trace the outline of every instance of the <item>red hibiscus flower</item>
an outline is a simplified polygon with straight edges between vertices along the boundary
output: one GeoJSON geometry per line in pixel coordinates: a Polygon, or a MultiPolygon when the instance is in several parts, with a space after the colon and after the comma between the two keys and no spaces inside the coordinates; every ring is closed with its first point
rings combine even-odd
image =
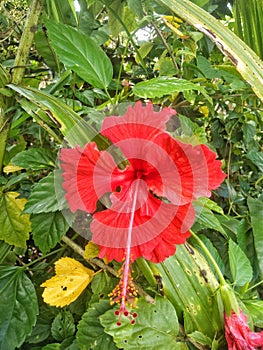
{"type": "Polygon", "coordinates": [[[228,345],[228,350],[248,350],[263,349],[263,331],[259,332],[254,332],[249,329],[247,322],[247,316],[243,314],[241,309],[237,315],[233,310],[229,317],[226,312],[224,317],[225,321],[225,334],[228,345]]]}
{"type": "Polygon", "coordinates": [[[189,230],[195,219],[195,214],[192,203],[196,199],[201,196],[210,196],[212,190],[217,188],[226,176],[221,169],[221,162],[216,159],[216,154],[204,145],[193,146],[172,138],[166,130],[166,123],[176,112],[170,108],[165,108],[159,112],[154,112],[152,104],[143,105],[138,101],[133,108],[129,107],[125,115],[121,117],[113,116],[105,118],[102,125],[101,133],[112,142],[112,147],[104,151],[99,151],[95,143],[90,141],[83,150],[78,146],[74,149],[62,149],[60,157],[62,164],[64,181],[63,185],[71,211],[81,210],[93,214],[93,219],[91,223],[92,240],[100,246],[100,257],[106,257],[110,260],[114,259],[118,261],[125,259],[121,292],[122,302],[126,297],[127,290],[133,290],[129,270],[129,264],[140,256],[157,263],[176,252],[176,244],[182,244],[190,234],[189,230]],[[113,156],[116,152],[117,146],[127,161],[123,163],[113,156]],[[96,212],[98,201],[104,204],[105,209],[96,212]]]}

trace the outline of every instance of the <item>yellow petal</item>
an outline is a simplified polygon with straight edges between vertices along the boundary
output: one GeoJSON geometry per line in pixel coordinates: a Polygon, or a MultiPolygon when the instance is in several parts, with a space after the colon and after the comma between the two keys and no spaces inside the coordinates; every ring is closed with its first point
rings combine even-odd
{"type": "Polygon", "coordinates": [[[87,268],[80,263],[76,260],[71,258],[66,257],[62,258],[55,263],[55,267],[56,275],[50,279],[41,284],[41,287],[46,287],[42,295],[45,302],[52,306],[63,307],[75,301],[91,281],[94,275],[94,271],[87,268]]]}
{"type": "Polygon", "coordinates": [[[91,241],[89,241],[89,243],[85,246],[84,257],[85,259],[89,259],[94,258],[98,256],[100,250],[97,244],[96,244],[91,241]]]}

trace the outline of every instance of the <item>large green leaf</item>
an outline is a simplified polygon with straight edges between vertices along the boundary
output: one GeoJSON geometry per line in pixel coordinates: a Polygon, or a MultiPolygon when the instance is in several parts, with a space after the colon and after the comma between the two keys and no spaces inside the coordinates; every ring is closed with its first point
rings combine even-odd
{"type": "Polygon", "coordinates": [[[189,0],[158,0],[158,2],[167,6],[172,11],[192,25],[211,39],[219,48],[232,62],[238,71],[242,76],[251,86],[254,91],[261,100],[263,100],[263,63],[251,48],[245,44],[242,40],[224,25],[206,11],[201,8],[189,0]]]}
{"type": "Polygon", "coordinates": [[[251,265],[249,260],[246,255],[242,250],[234,241],[230,239],[229,242],[229,260],[231,273],[233,278],[234,284],[238,286],[242,286],[251,281],[253,276],[253,273],[251,265]]]}
{"type": "Polygon", "coordinates": [[[254,239],[254,244],[258,260],[261,277],[263,277],[263,240],[262,229],[263,207],[263,202],[258,199],[254,199],[250,197],[248,199],[248,204],[252,225],[252,227],[254,239]]]}
{"type": "Polygon", "coordinates": [[[17,198],[20,194],[16,192],[1,192],[0,188],[0,239],[4,240],[8,244],[17,246],[22,247],[26,247],[26,241],[29,237],[30,227],[29,215],[22,213],[26,200],[22,198],[17,198]]]}
{"type": "Polygon", "coordinates": [[[73,316],[70,311],[64,310],[63,310],[59,312],[59,313],[55,318],[52,324],[51,331],[51,333],[54,339],[58,341],[61,341],[65,339],[74,335],[75,331],[75,327],[74,320],[73,316]]]}
{"type": "Polygon", "coordinates": [[[89,308],[87,312],[83,314],[81,321],[79,322],[77,336],[76,334],[78,344],[81,350],[90,350],[88,349],[99,350],[103,349],[112,350],[117,350],[116,346],[112,338],[109,334],[105,333],[103,328],[99,320],[99,316],[103,315],[107,311],[110,309],[113,312],[108,300],[102,300],[99,302],[94,304],[89,308]]]}
{"type": "Polygon", "coordinates": [[[19,348],[24,341],[27,335],[29,335],[36,321],[36,317],[38,312],[38,302],[33,284],[20,267],[14,267],[0,266],[0,293],[1,297],[0,310],[0,350],[12,350],[16,348],[19,348]]]}
{"type": "MultiPolygon", "coordinates": [[[[169,299],[176,309],[178,317],[184,324],[185,328],[188,333],[199,331],[212,339],[216,336],[218,340],[222,334],[223,329],[222,316],[220,306],[216,297],[216,291],[218,288],[218,283],[208,264],[202,255],[187,243],[188,246],[178,245],[175,255],[168,258],[163,262],[158,264],[154,264],[150,262],[145,262],[152,271],[153,277],[162,281],[162,290],[165,296],[169,299]]],[[[149,271],[147,271],[146,278],[154,286],[151,279],[148,277],[149,271]]],[[[140,265],[140,266],[144,274],[144,267],[140,265]]]]}
{"type": "Polygon", "coordinates": [[[131,325],[130,321],[127,317],[123,316],[120,327],[117,324],[116,317],[113,310],[107,311],[100,319],[106,333],[112,335],[118,347],[127,350],[135,350],[139,349],[143,350],[160,349],[166,349],[169,343],[169,350],[176,350],[176,339],[179,329],[177,317],[174,307],[166,298],[157,298],[154,304],[149,304],[141,297],[138,302],[138,316],[134,325],[131,325]]]}
{"type": "Polygon", "coordinates": [[[11,160],[12,165],[16,165],[26,169],[38,170],[47,169],[53,169],[55,165],[55,158],[53,153],[47,149],[31,148],[30,149],[20,152],[14,156],[11,160]]]}
{"type": "Polygon", "coordinates": [[[57,244],[65,234],[68,230],[69,226],[66,220],[63,215],[59,210],[55,212],[36,214],[31,214],[32,230],[33,238],[35,243],[39,248],[45,254],[57,244]]]}
{"type": "Polygon", "coordinates": [[[48,31],[48,35],[54,48],[60,59],[65,65],[67,68],[71,69],[79,75],[83,79],[92,85],[97,88],[107,88],[107,87],[111,81],[113,74],[113,68],[110,60],[102,49],[98,46],[94,40],[72,27],[48,20],[46,24],[48,31]]]}
{"type": "Polygon", "coordinates": [[[182,79],[170,77],[161,76],[156,78],[145,81],[140,82],[135,85],[133,89],[134,94],[140,97],[146,98],[150,98],[161,97],[166,95],[170,95],[176,92],[180,92],[187,91],[196,90],[202,93],[207,99],[212,104],[212,100],[206,92],[204,88],[199,85],[192,83],[189,81],[182,79]]]}
{"type": "Polygon", "coordinates": [[[68,206],[64,197],[64,193],[61,184],[58,183],[56,187],[55,184],[54,173],[50,173],[49,175],[39,181],[34,187],[31,193],[25,206],[24,213],[36,214],[43,213],[53,212],[67,208],[68,206]]]}

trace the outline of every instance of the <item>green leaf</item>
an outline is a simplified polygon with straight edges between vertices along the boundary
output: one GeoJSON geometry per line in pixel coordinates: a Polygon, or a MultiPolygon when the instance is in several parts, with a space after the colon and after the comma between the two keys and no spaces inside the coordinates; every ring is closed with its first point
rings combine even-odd
{"type": "Polygon", "coordinates": [[[180,92],[187,91],[196,90],[202,93],[207,99],[212,104],[212,100],[206,92],[204,88],[187,80],[162,76],[155,78],[149,80],[140,82],[135,85],[133,89],[133,93],[138,96],[144,98],[149,98],[162,97],[166,95],[170,95],[176,92],[180,92]]]}
{"type": "Polygon", "coordinates": [[[54,339],[58,341],[62,341],[67,338],[73,336],[75,332],[75,325],[73,316],[70,311],[63,310],[59,312],[59,313],[55,318],[52,324],[51,329],[51,333],[54,339]]]}
{"type": "Polygon", "coordinates": [[[107,311],[110,309],[113,314],[109,301],[105,300],[100,300],[100,302],[94,304],[89,308],[87,312],[83,314],[81,321],[79,322],[78,329],[76,336],[78,344],[81,350],[88,350],[92,348],[94,350],[100,350],[102,349],[113,350],[117,349],[114,343],[112,338],[109,334],[105,333],[103,328],[99,320],[99,316],[103,315],[107,311]]]}
{"type": "Polygon", "coordinates": [[[48,150],[46,149],[30,148],[29,149],[21,152],[16,155],[11,159],[11,164],[16,165],[26,169],[38,170],[47,169],[53,169],[55,165],[55,156],[48,150]]]}
{"type": "Polygon", "coordinates": [[[66,233],[69,227],[68,223],[63,215],[59,210],[55,212],[44,213],[38,214],[31,214],[32,230],[33,238],[35,243],[40,249],[44,254],[50,251],[61,239],[66,233]]]}
{"type": "MultiPolygon", "coordinates": [[[[216,336],[218,339],[223,333],[223,329],[222,316],[220,312],[220,301],[216,296],[216,291],[218,288],[218,283],[207,262],[199,252],[188,244],[186,246],[182,245],[177,246],[176,254],[164,260],[162,263],[154,264],[148,261],[147,262],[154,275],[159,277],[162,282],[162,291],[175,308],[180,322],[187,321],[187,333],[191,333],[195,331],[199,331],[212,339],[216,336]]],[[[183,325],[186,327],[186,323],[183,325]]]]}
{"type": "Polygon", "coordinates": [[[176,350],[176,339],[179,329],[177,316],[173,306],[166,298],[157,298],[154,304],[149,304],[141,297],[138,302],[138,316],[134,325],[131,325],[130,321],[127,317],[123,316],[121,320],[121,326],[117,325],[116,317],[113,310],[107,311],[104,315],[100,317],[101,322],[107,333],[113,336],[114,340],[119,348],[123,348],[124,350],[131,349],[137,350],[138,349],[144,350],[157,349],[163,349],[167,348],[167,344],[169,344],[169,350],[176,350]]]}
{"type": "Polygon", "coordinates": [[[48,35],[54,48],[64,65],[78,74],[84,80],[95,87],[100,88],[106,88],[111,81],[113,74],[113,68],[110,60],[102,49],[97,45],[95,41],[81,32],[72,27],[54,22],[50,21],[46,21],[46,26],[48,30],[48,35]]]}
{"type": "Polygon", "coordinates": [[[187,337],[193,340],[198,343],[203,345],[207,345],[211,347],[212,343],[212,340],[208,337],[202,333],[198,331],[194,331],[193,333],[189,334],[187,334],[187,337]]]}
{"type": "Polygon", "coordinates": [[[263,202],[258,199],[254,199],[250,197],[249,197],[247,202],[248,204],[251,219],[254,238],[254,244],[258,260],[261,277],[263,277],[263,240],[262,229],[263,207],[263,202]]]}
{"type": "Polygon", "coordinates": [[[16,192],[7,192],[5,193],[0,191],[0,239],[4,240],[6,243],[20,247],[26,247],[26,241],[29,237],[29,233],[31,227],[29,219],[29,215],[22,213],[26,200],[22,198],[17,198],[20,194],[16,192]]]}
{"type": "MultiPolygon", "coordinates": [[[[145,58],[148,55],[152,48],[153,47],[153,43],[151,42],[146,42],[145,44],[144,42],[138,50],[139,54],[140,54],[141,58],[145,58]]],[[[136,63],[140,63],[140,58],[138,57],[138,53],[136,53],[135,58],[136,63]]]]}
{"type": "MultiPolygon", "coordinates": [[[[43,213],[53,212],[64,209],[68,207],[67,203],[64,197],[64,192],[61,184],[55,184],[54,171],[44,178],[39,181],[34,187],[31,193],[25,206],[24,213],[36,214],[43,213]]],[[[61,176],[61,172],[56,171],[57,176],[56,179],[61,176]]]]}
{"type": "Polygon", "coordinates": [[[230,239],[229,242],[229,258],[230,268],[233,279],[235,285],[240,286],[244,286],[246,283],[251,281],[253,277],[253,273],[251,265],[249,260],[246,255],[242,250],[234,241],[230,239]]]}
{"type": "Polygon", "coordinates": [[[33,284],[20,267],[14,267],[0,266],[0,293],[1,297],[0,310],[0,349],[11,349],[20,348],[27,335],[29,335],[36,321],[36,317],[38,313],[38,305],[37,298],[33,284]]]}
{"type": "Polygon", "coordinates": [[[246,156],[248,159],[252,161],[252,163],[256,165],[261,172],[263,172],[263,152],[259,152],[255,150],[251,150],[246,156]]]}
{"type": "Polygon", "coordinates": [[[50,336],[51,332],[51,326],[53,318],[54,317],[51,312],[50,308],[46,309],[44,308],[46,307],[40,307],[39,313],[36,324],[31,333],[26,339],[26,342],[32,344],[37,344],[42,342],[50,336]]]}
{"type": "Polygon", "coordinates": [[[243,302],[249,312],[249,315],[252,316],[253,321],[254,325],[258,327],[263,328],[263,312],[262,314],[263,306],[263,300],[243,300],[243,302]]]}
{"type": "Polygon", "coordinates": [[[89,125],[69,106],[57,98],[43,91],[32,88],[26,88],[10,84],[9,87],[33,102],[35,108],[34,113],[40,109],[35,107],[41,107],[41,113],[37,113],[39,118],[46,122],[46,115],[54,122],[58,125],[62,133],[73,148],[77,144],[83,147],[92,139],[95,141],[100,149],[106,149],[109,145],[106,138],[101,135],[93,128],[89,125]],[[43,112],[46,113],[43,119],[43,112]]]}
{"type": "Polygon", "coordinates": [[[59,343],[51,343],[53,344],[49,344],[43,347],[41,350],[60,350],[61,346],[61,344],[59,343]]]}
{"type": "MultiPolygon", "coordinates": [[[[203,229],[210,228],[220,232],[224,235],[226,235],[226,233],[224,229],[219,221],[215,215],[211,210],[204,206],[204,202],[196,200],[193,204],[195,209],[196,215],[196,222],[194,225],[194,230],[199,231],[197,230],[203,229]]],[[[215,207],[212,209],[216,209],[215,207]]]]}

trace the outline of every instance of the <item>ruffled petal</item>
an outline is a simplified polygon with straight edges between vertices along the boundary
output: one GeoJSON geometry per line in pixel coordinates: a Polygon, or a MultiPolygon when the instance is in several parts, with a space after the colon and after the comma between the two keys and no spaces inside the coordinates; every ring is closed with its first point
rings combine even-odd
{"type": "Polygon", "coordinates": [[[78,191],[77,178],[77,173],[78,163],[80,159],[81,155],[83,151],[79,146],[75,146],[77,147],[73,149],[61,149],[60,156],[61,166],[64,171],[63,176],[64,180],[63,187],[66,192],[65,197],[69,205],[71,211],[74,213],[78,210],[86,211],[85,205],[83,204],[82,200],[78,191]]]}
{"type": "Polygon", "coordinates": [[[123,172],[117,168],[115,163],[111,155],[105,151],[99,151],[95,143],[91,141],[83,150],[78,146],[74,149],[62,149],[61,152],[60,159],[62,162],[61,166],[64,171],[63,175],[64,179],[63,187],[66,192],[65,196],[69,204],[71,211],[74,212],[79,209],[90,213],[94,212],[98,201],[101,196],[108,192],[112,192],[114,183],[119,183],[123,176],[123,172]]]}
{"type": "MultiPolygon", "coordinates": [[[[207,147],[208,146],[202,145],[193,146],[190,144],[186,144],[173,138],[166,134],[161,134],[154,141],[163,148],[172,160],[178,170],[180,177],[180,183],[182,187],[182,193],[183,197],[182,201],[187,202],[187,201],[191,202],[201,196],[211,197],[211,190],[218,188],[226,176],[221,169],[222,164],[220,160],[216,160],[216,154],[207,147]]],[[[177,185],[174,181],[169,181],[169,186],[163,188],[165,191],[164,196],[168,198],[173,204],[178,204],[178,192],[177,185]]]]}
{"type": "MultiPolygon", "coordinates": [[[[161,261],[175,252],[175,244],[180,244],[185,242],[186,238],[190,236],[189,229],[192,225],[194,221],[195,215],[192,205],[190,204],[178,207],[161,201],[149,194],[145,203],[134,214],[134,224],[131,243],[131,255],[133,259],[143,257],[152,261],[157,262],[161,261]],[[150,215],[142,215],[146,213],[150,213],[150,215]]],[[[124,257],[127,240],[128,229],[130,221],[131,212],[118,212],[111,209],[106,210],[106,211],[95,213],[93,222],[91,224],[92,240],[100,246],[100,257],[106,256],[110,260],[114,259],[120,262],[124,257]]]]}
{"type": "Polygon", "coordinates": [[[121,140],[137,137],[138,138],[144,138],[151,139],[157,132],[161,132],[166,130],[166,122],[172,117],[170,116],[176,115],[176,111],[170,108],[163,108],[160,112],[155,112],[151,103],[149,103],[144,106],[143,107],[141,101],[137,101],[133,107],[131,106],[128,107],[126,113],[122,116],[114,116],[106,117],[103,122],[101,130],[102,134],[107,137],[114,143],[115,143],[121,140]]]}

